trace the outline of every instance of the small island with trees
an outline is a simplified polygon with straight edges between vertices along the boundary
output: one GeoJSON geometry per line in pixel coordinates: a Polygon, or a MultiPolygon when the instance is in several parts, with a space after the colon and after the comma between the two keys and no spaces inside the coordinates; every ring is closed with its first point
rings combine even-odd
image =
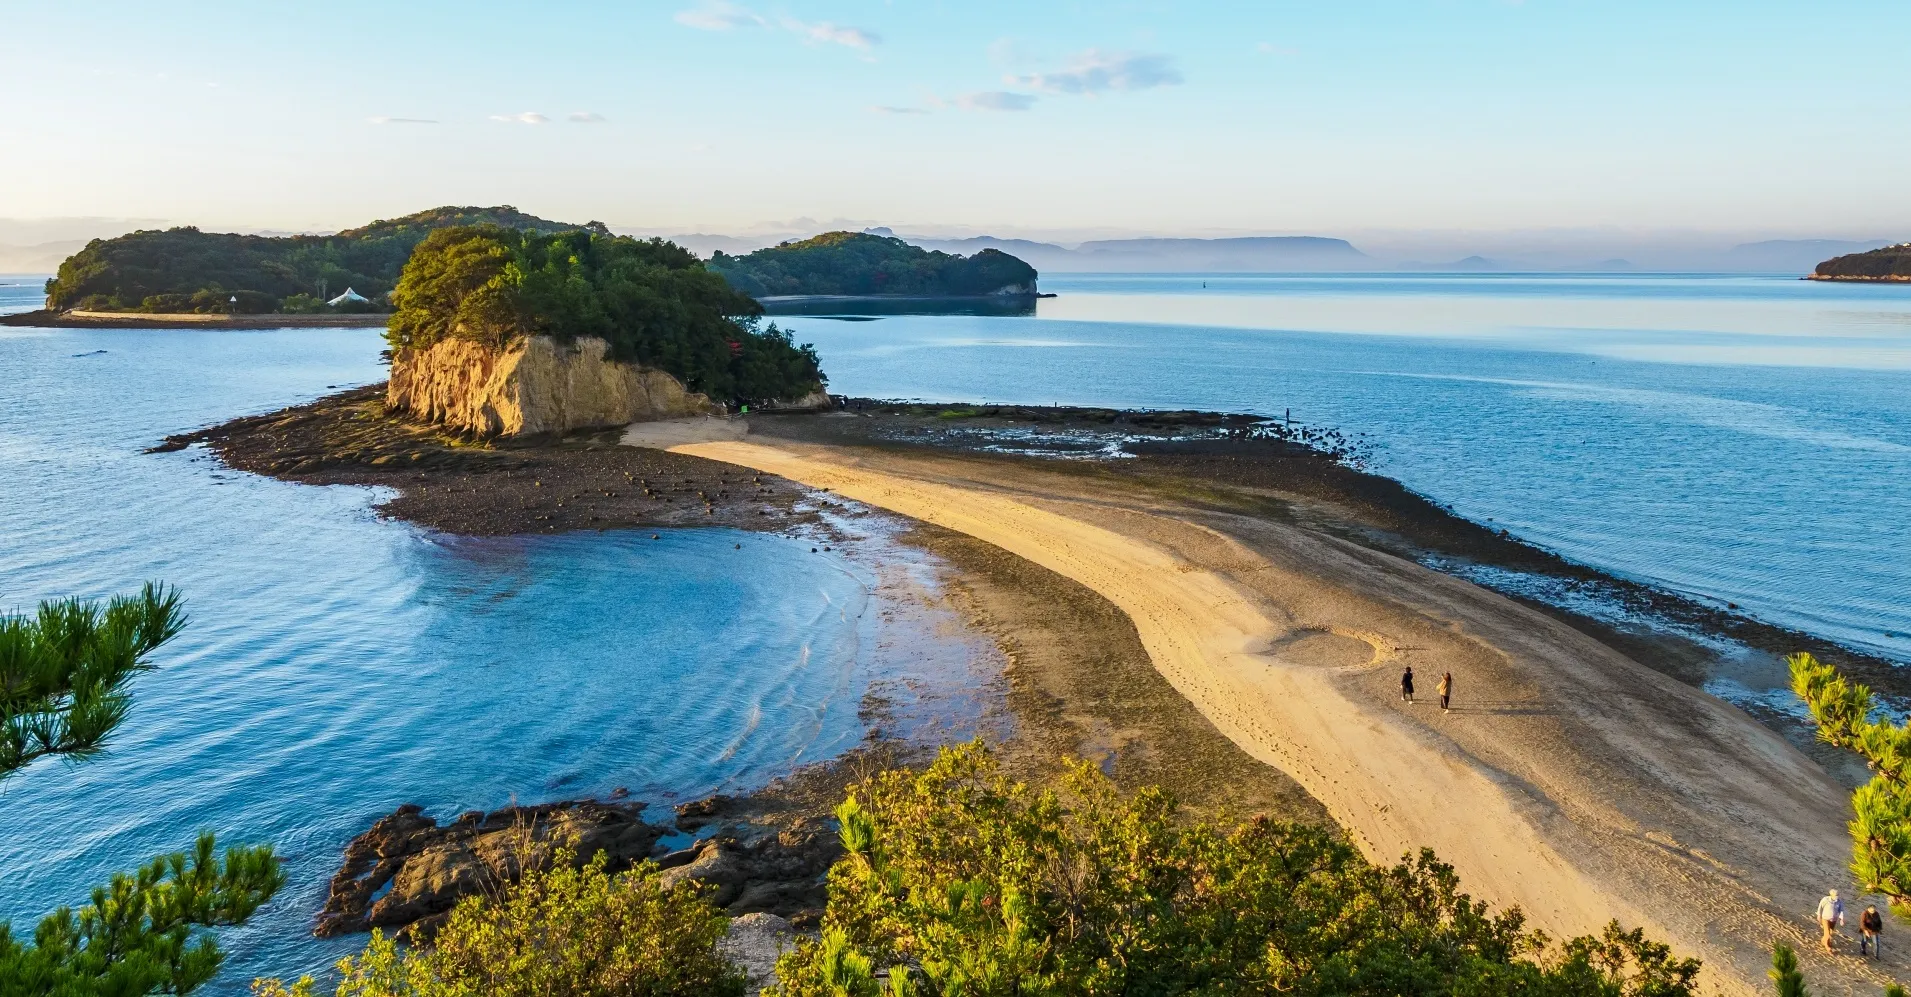
{"type": "Polygon", "coordinates": [[[836,231],[738,256],[716,252],[708,264],[736,289],[757,298],[800,296],[906,297],[925,298],[1036,297],[1038,272],[1024,261],[995,249],[984,249],[968,257],[924,249],[894,237],[836,231]]]}
{"type": "Polygon", "coordinates": [[[1896,282],[1911,282],[1911,241],[1868,251],[1840,256],[1820,263],[1807,278],[1812,280],[1891,283],[1896,282]]]}
{"type": "MultiPolygon", "coordinates": [[[[34,315],[41,320],[49,313],[127,313],[129,320],[148,315],[259,315],[298,316],[379,315],[391,311],[388,299],[414,249],[433,231],[452,227],[485,224],[546,234],[581,229],[604,230],[600,223],[583,226],[538,218],[509,206],[463,207],[445,206],[326,235],[270,236],[204,232],[194,227],[138,231],[110,239],[97,239],[66,260],[46,286],[46,311],[34,315]]],[[[383,324],[378,318],[366,318],[363,324],[383,324]]]]}
{"type": "Polygon", "coordinates": [[[545,337],[562,344],[601,340],[604,359],[621,365],[662,371],[713,402],[760,405],[805,397],[821,391],[825,381],[813,348],[797,345],[776,325],[760,326],[761,305],[729,285],[687,249],[660,239],[643,240],[612,235],[600,227],[550,234],[493,224],[436,229],[417,246],[396,285],[387,337],[393,351],[395,402],[409,366],[423,362],[436,346],[468,344],[497,357],[521,349],[528,340],[545,337]]]}

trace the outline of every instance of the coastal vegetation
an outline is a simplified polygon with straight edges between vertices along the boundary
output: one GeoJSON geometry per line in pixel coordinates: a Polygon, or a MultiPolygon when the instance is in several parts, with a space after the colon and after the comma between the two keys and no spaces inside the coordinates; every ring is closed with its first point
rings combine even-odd
{"type": "MultiPolygon", "coordinates": [[[[926,769],[885,771],[854,786],[837,811],[845,855],[832,869],[821,937],[801,941],[778,963],[777,997],[966,997],[1218,994],[1683,997],[1694,993],[1699,963],[1619,926],[1554,947],[1514,910],[1495,913],[1460,891],[1455,873],[1429,853],[1389,868],[1369,864],[1349,845],[1318,829],[1257,819],[1229,831],[1188,818],[1158,789],[1124,796],[1099,769],[1079,763],[1053,788],[1036,788],[1005,778],[987,748],[973,744],[945,749],[926,769]]],[[[654,865],[607,877],[601,857],[579,868],[567,860],[530,873],[496,898],[466,897],[431,949],[399,950],[378,934],[361,955],[341,961],[338,997],[434,997],[458,994],[599,994],[607,997],[736,993],[741,982],[712,961],[723,920],[697,886],[661,889],[654,865]]],[[[309,997],[310,979],[288,987],[274,979],[254,985],[259,997],[309,997]]]]}
{"type": "MultiPolygon", "coordinates": [[[[0,997],[133,997],[150,993],[188,994],[216,974],[224,955],[205,929],[244,922],[283,885],[284,877],[270,847],[234,847],[217,858],[212,834],[200,835],[192,852],[161,855],[133,874],[117,873],[78,912],[64,906],[39,921],[29,942],[14,937],[9,923],[0,920],[0,997]]],[[[138,596],[119,596],[105,605],[73,599],[40,603],[36,616],[0,616],[0,780],[49,755],[80,761],[96,756],[128,711],[127,681],[151,666],[146,656],[179,634],[186,621],[176,589],[149,582],[138,596]]]]}
{"type": "Polygon", "coordinates": [[[63,262],[46,287],[48,309],[154,312],[318,313],[324,311],[379,310],[415,247],[432,231],[453,226],[489,224],[537,232],[556,232],[579,227],[527,215],[509,206],[490,207],[441,207],[324,236],[267,236],[204,232],[192,227],[139,231],[111,239],[97,239],[63,262]],[[350,288],[369,302],[326,306],[326,301],[350,288]]]}
{"type": "Polygon", "coordinates": [[[1864,252],[1842,255],[1818,264],[1813,274],[1813,279],[1864,281],[1911,281],[1911,243],[1901,243],[1864,252]]]}
{"type": "MultiPolygon", "coordinates": [[[[336,997],[423,997],[585,995],[613,997],[742,997],[746,977],[717,950],[728,921],[695,886],[664,888],[654,862],[614,875],[607,873],[604,852],[580,866],[569,853],[557,853],[548,866],[527,869],[516,884],[496,898],[469,896],[456,906],[430,946],[401,949],[376,929],[363,953],[339,962],[336,997]]],[[[309,976],[289,985],[275,979],[254,982],[255,997],[310,997],[315,983],[309,976]]]]}
{"type": "Polygon", "coordinates": [[[761,307],[680,246],[657,239],[639,240],[592,229],[546,234],[493,225],[438,229],[421,242],[405,266],[392,297],[396,308],[386,336],[394,350],[422,350],[448,338],[463,338],[499,350],[525,336],[546,335],[565,341],[588,336],[605,339],[615,359],[664,370],[713,399],[753,402],[796,398],[821,389],[825,381],[813,348],[795,345],[786,331],[760,324],[761,307]]]}
{"type": "Polygon", "coordinates": [[[1810,710],[1821,741],[1860,755],[1874,776],[1852,794],[1854,816],[1848,827],[1854,844],[1851,871],[1864,891],[1887,896],[1894,912],[1911,921],[1911,721],[1900,723],[1876,717],[1872,689],[1848,679],[1835,668],[1805,652],[1789,657],[1793,690],[1810,710]]]}
{"type": "Polygon", "coordinates": [[[736,289],[751,296],[820,295],[959,297],[1005,294],[1034,295],[1038,272],[1020,259],[995,249],[984,249],[969,257],[922,249],[898,238],[838,231],[737,256],[716,252],[709,265],[736,289]]]}

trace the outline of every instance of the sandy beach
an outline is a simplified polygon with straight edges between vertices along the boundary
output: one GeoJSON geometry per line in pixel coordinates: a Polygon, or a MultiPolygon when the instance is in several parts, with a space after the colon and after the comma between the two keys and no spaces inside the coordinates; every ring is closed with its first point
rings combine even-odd
{"type": "Polygon", "coordinates": [[[1497,905],[1520,905],[1536,925],[1556,937],[1592,932],[1614,917],[1706,959],[1706,988],[1729,993],[1764,992],[1770,945],[1782,940],[1800,949],[1815,987],[1824,993],[1872,993],[1908,967],[1896,954],[1879,964],[1817,955],[1808,914],[1827,885],[1855,895],[1845,870],[1847,794],[1811,759],[1735,708],[1643,664],[1544,613],[1470,584],[1299,523],[1228,513],[1142,487],[1116,487],[1019,461],[824,444],[775,436],[774,420],[748,437],[689,442],[668,429],[670,451],[747,467],[973,537],[1079,583],[1117,606],[1132,622],[1153,665],[1228,741],[1303,786],[1375,861],[1391,861],[1424,845],[1457,868],[1470,892],[1497,905]],[[1442,713],[1432,691],[1446,670],[1456,676],[1455,709],[1442,713]],[[1402,703],[1397,680],[1406,665],[1418,675],[1418,702],[1402,703]]]}
{"type": "MultiPolygon", "coordinates": [[[[872,405],[864,415],[778,415],[652,423],[560,440],[480,445],[381,416],[374,387],[168,440],[165,450],[205,441],[229,464],[300,482],[379,484],[396,489],[382,513],[458,533],[500,534],[718,524],[779,531],[829,529],[816,515],[847,500],[918,522],[909,541],[944,558],[961,611],[1004,650],[1016,732],[1002,747],[1030,778],[1065,753],[1099,760],[1125,785],[1162,784],[1200,812],[1331,822],[1379,863],[1428,846],[1458,870],[1467,891],[1498,906],[1516,905],[1553,938],[1596,932],[1615,917],[1707,962],[1700,981],[1710,993],[1762,993],[1772,943],[1797,947],[1817,993],[1869,995],[1911,967],[1896,951],[1879,964],[1817,953],[1810,911],[1829,885],[1863,906],[1846,872],[1848,800],[1849,759],[1809,744],[1795,718],[1749,715],[1703,691],[1706,651],[1685,637],[1641,637],[1544,604],[1522,602],[1417,563],[1418,550],[1579,578],[1593,573],[1445,512],[1392,482],[1300,446],[1251,442],[1127,443],[1137,457],[1058,459],[1102,444],[1073,433],[1120,418],[1101,410],[1013,411],[952,426],[942,415],[872,405]],[[1023,447],[1033,434],[1055,434],[1048,457],[990,451],[1004,439],[1023,447]],[[1440,710],[1434,688],[1449,670],[1458,686],[1451,713],[1440,710]],[[1418,701],[1402,703],[1398,677],[1410,665],[1417,675],[1418,701]]],[[[1738,616],[1673,615],[1677,622],[1777,651],[1796,636],[1738,616]]],[[[1189,435],[1200,414],[1151,414],[1159,441],[1189,435]]],[[[1676,597],[1642,590],[1634,604],[1651,613],[1678,609],[1676,597]]],[[[1868,679],[1885,667],[1831,652],[1868,679]]]]}

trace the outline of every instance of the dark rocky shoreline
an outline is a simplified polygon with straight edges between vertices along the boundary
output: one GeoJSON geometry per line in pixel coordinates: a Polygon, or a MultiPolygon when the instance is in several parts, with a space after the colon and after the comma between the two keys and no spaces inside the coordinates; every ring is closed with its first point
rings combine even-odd
{"type": "Polygon", "coordinates": [[[826,901],[826,875],[842,849],[834,831],[820,820],[802,819],[781,827],[725,819],[728,799],[716,797],[680,806],[673,826],[645,823],[642,804],[578,800],[464,813],[443,826],[415,805],[403,805],[350,842],[312,931],[322,938],[383,928],[410,942],[428,942],[443,925],[458,902],[469,896],[495,896],[529,869],[547,867],[564,856],[578,863],[603,853],[608,871],[621,872],[648,860],[661,869],[664,884],[701,883],[712,902],[734,916],[772,913],[801,928],[815,924],[826,901]],[[670,837],[701,831],[711,832],[673,850],[662,843],[670,837]]]}
{"type": "MultiPolygon", "coordinates": [[[[1911,685],[1892,664],[1739,613],[1598,571],[1461,517],[1393,480],[1359,469],[1359,443],[1313,431],[1257,432],[1258,418],[1203,413],[1005,406],[940,406],[853,399],[836,413],[754,415],[751,432],[790,441],[973,457],[1135,487],[1221,513],[1300,523],[1458,575],[1479,566],[1542,578],[1636,615],[1638,626],[1603,621],[1511,590],[1507,593],[1680,680],[1702,686],[1717,663],[1716,637],[1772,657],[1808,649],[1892,696],[1911,698],[1911,685]]],[[[169,438],[157,451],[204,444],[230,466],[301,483],[385,485],[397,491],[380,512],[448,532],[493,535],[718,524],[767,530],[820,522],[805,488],[703,459],[620,445],[618,431],[511,442],[472,440],[385,417],[378,385],[275,412],[169,438]]],[[[968,537],[923,525],[910,540],[954,564],[967,615],[1000,643],[1011,660],[1009,701],[1019,729],[1002,747],[1013,769],[1037,778],[1063,753],[1099,759],[1124,784],[1169,783],[1198,811],[1261,812],[1318,823],[1327,819],[1320,805],[1278,771],[1251,763],[1156,675],[1125,617],[1092,592],[968,537]],[[1109,730],[1144,731],[1133,743],[1105,739],[1109,730]]],[[[671,827],[643,823],[641,806],[613,801],[578,801],[465,815],[442,827],[415,811],[394,813],[350,846],[319,929],[332,934],[378,924],[428,934],[457,897],[455,869],[484,870],[485,839],[505,831],[572,826],[625,866],[651,858],[710,884],[717,901],[736,915],[759,911],[810,924],[835,842],[826,815],[855,773],[914,760],[907,745],[879,745],[880,765],[866,754],[806,771],[750,797],[686,804],[671,827]],[[709,836],[691,847],[661,848],[666,835],[695,831],[709,836]]],[[[1795,717],[1753,713],[1838,772],[1795,717]]]]}

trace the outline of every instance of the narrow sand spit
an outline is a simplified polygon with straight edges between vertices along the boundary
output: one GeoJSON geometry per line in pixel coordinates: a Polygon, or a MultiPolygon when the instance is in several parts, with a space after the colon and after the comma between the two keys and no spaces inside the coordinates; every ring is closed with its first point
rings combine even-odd
{"type": "Polygon", "coordinates": [[[1233,742],[1302,783],[1375,861],[1389,861],[1425,845],[1456,867],[1470,893],[1499,905],[1520,905],[1533,923],[1556,937],[1597,931],[1610,918],[1638,926],[1707,961],[1706,989],[1735,993],[1764,992],[1770,944],[1783,940],[1801,949],[1814,988],[1824,994],[1872,994],[1909,965],[1896,954],[1881,964],[1811,955],[1810,910],[1826,885],[1854,895],[1844,870],[1847,797],[1814,763],[1734,708],[1634,662],[1560,622],[1478,587],[1302,527],[1222,514],[1123,491],[1009,462],[730,438],[669,449],[760,470],[976,537],[1086,585],[1128,613],[1157,669],[1233,742]],[[1439,674],[1455,673],[1460,694],[1451,715],[1432,704],[1439,674]],[[1417,671],[1420,703],[1400,703],[1397,676],[1405,664],[1417,671]]]}

